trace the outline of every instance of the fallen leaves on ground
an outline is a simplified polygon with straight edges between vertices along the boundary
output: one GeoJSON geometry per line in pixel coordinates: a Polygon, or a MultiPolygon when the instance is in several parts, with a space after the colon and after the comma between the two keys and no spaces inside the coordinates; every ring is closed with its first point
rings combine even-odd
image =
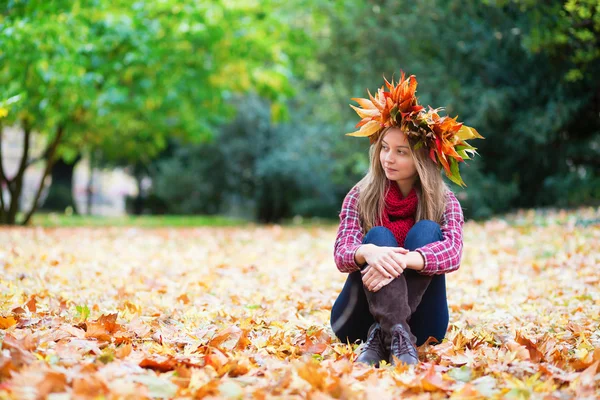
{"type": "Polygon", "coordinates": [[[523,212],[481,223],[466,222],[462,268],[446,276],[451,325],[442,344],[431,341],[419,348],[419,366],[387,366],[377,369],[354,364],[357,344],[339,343],[328,326],[331,307],[346,278],[334,268],[332,250],[336,227],[261,227],[184,229],[82,228],[78,229],[6,228],[0,230],[0,344],[0,398],[35,399],[64,393],[77,398],[257,398],[367,399],[394,398],[500,398],[531,399],[597,398],[600,394],[600,224],[577,224],[577,220],[598,220],[600,210],[584,209],[570,212],[523,212]]]}

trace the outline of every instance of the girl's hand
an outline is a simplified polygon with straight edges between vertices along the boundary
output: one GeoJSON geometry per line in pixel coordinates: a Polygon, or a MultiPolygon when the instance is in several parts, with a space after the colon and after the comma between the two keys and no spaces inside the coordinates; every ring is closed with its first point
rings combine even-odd
{"type": "Polygon", "coordinates": [[[367,254],[365,254],[365,260],[367,264],[377,270],[384,277],[389,279],[392,278],[396,278],[402,274],[407,267],[406,259],[405,255],[410,251],[401,247],[373,246],[367,254]]]}
{"type": "Polygon", "coordinates": [[[369,291],[376,292],[386,285],[390,283],[394,278],[388,278],[380,273],[378,270],[369,265],[368,267],[361,271],[363,284],[369,291]]]}

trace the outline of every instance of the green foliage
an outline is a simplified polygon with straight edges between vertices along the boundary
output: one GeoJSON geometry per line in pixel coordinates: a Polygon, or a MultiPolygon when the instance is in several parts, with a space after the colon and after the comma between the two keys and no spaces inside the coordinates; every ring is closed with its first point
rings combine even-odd
{"type": "Polygon", "coordinates": [[[296,215],[331,216],[339,205],[336,186],[333,177],[337,165],[331,162],[335,132],[316,124],[311,124],[309,116],[312,109],[309,105],[291,104],[296,111],[290,121],[282,123],[270,123],[271,104],[254,95],[236,99],[237,109],[242,110],[231,123],[223,127],[212,144],[182,147],[164,161],[158,163],[153,179],[156,184],[153,192],[170,205],[169,212],[229,212],[247,216],[252,215],[260,221],[269,222],[296,215]]]}
{"type": "Polygon", "coordinates": [[[82,305],[84,306],[76,306],[76,318],[78,318],[81,322],[86,321],[90,314],[90,311],[87,305],[82,305]]]}
{"type": "Polygon", "coordinates": [[[0,114],[6,113],[5,124],[26,124],[52,140],[61,125],[66,131],[58,155],[69,160],[89,149],[101,149],[103,164],[135,165],[137,170],[151,169],[154,196],[166,205],[165,212],[252,215],[260,221],[274,221],[296,215],[335,217],[346,192],[368,169],[367,141],[345,137],[359,120],[348,105],[351,97],[363,97],[381,85],[383,76],[398,78],[401,69],[418,77],[418,98],[423,105],[445,106],[448,114],[476,128],[486,139],[474,143],[480,156],[458,166],[468,188],[452,186],[461,197],[467,216],[482,218],[517,207],[599,202],[596,177],[600,171],[600,121],[598,117],[600,98],[600,4],[596,1],[541,2],[530,0],[488,0],[481,2],[450,0],[359,2],[345,0],[272,3],[245,1],[182,2],[175,0],[145,3],[100,0],[43,2],[11,1],[0,19],[0,114]],[[173,153],[164,153],[169,143],[176,143],[173,153]]]}
{"type": "MultiPolygon", "coordinates": [[[[541,28],[554,21],[554,33],[559,34],[562,29],[575,33],[580,23],[596,26],[595,22],[579,20],[557,3],[514,1],[479,3],[475,2],[428,0],[420,2],[390,2],[380,5],[345,3],[344,14],[333,6],[324,8],[335,22],[320,57],[331,78],[320,87],[323,92],[336,95],[327,104],[342,104],[338,123],[358,122],[348,104],[350,97],[361,97],[365,92],[365,86],[373,90],[382,83],[382,76],[399,75],[400,68],[419,79],[417,94],[422,104],[443,105],[449,114],[476,128],[486,139],[474,143],[480,155],[470,162],[479,173],[473,174],[465,164],[459,165],[469,188],[461,192],[474,201],[469,207],[471,216],[486,216],[514,207],[529,207],[548,203],[548,177],[563,178],[582,165],[591,175],[599,173],[600,149],[597,145],[600,135],[600,121],[597,116],[600,88],[598,58],[590,58],[581,68],[582,78],[574,81],[565,78],[574,66],[574,60],[565,56],[583,45],[584,38],[573,34],[567,47],[559,47],[555,42],[536,40],[541,28]],[[328,51],[335,46],[335,57],[328,51]]],[[[571,185],[573,190],[582,192],[571,197],[590,198],[594,192],[587,186],[591,181],[574,179],[581,185],[571,185]]],[[[592,7],[591,3],[581,2],[581,7],[592,7]]],[[[598,39],[598,30],[593,31],[594,40],[598,39]]],[[[587,35],[584,43],[592,41],[587,35]]]]}
{"type": "MultiPolygon", "coordinates": [[[[288,6],[277,7],[251,2],[190,2],[170,1],[133,3],[123,0],[41,1],[40,0],[5,2],[0,19],[0,88],[0,111],[5,117],[4,124],[25,127],[44,136],[49,144],[56,138],[59,144],[56,155],[67,160],[86,150],[102,150],[102,160],[120,164],[149,163],[166,146],[168,137],[199,143],[209,139],[218,125],[228,120],[234,113],[227,100],[233,95],[253,90],[271,101],[280,118],[286,116],[285,99],[293,94],[292,78],[311,68],[311,53],[314,45],[301,23],[317,24],[309,15],[291,24],[285,13],[288,6]],[[294,64],[300,59],[303,69],[294,64]]],[[[46,151],[49,164],[53,154],[46,151]]]]}
{"type": "Polygon", "coordinates": [[[213,144],[184,146],[177,149],[173,157],[158,162],[156,166],[159,172],[153,175],[153,193],[165,203],[168,213],[179,214],[216,214],[220,212],[225,188],[221,185],[225,178],[225,173],[222,159],[215,158],[214,154],[218,151],[218,147],[213,144]]]}
{"type": "Polygon", "coordinates": [[[544,189],[540,201],[540,205],[549,205],[563,207],[574,207],[584,205],[589,205],[596,206],[600,198],[600,177],[594,173],[592,169],[580,167],[576,172],[547,177],[544,181],[544,189]]]}

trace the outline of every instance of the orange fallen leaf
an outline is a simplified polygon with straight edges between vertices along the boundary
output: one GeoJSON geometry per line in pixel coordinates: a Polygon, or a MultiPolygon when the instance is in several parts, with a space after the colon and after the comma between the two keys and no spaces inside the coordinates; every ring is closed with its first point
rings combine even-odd
{"type": "Polygon", "coordinates": [[[162,372],[167,372],[175,369],[178,363],[173,357],[169,356],[156,356],[153,358],[145,358],[139,363],[139,367],[151,369],[162,372]]]}
{"type": "Polygon", "coordinates": [[[7,317],[0,317],[0,329],[7,329],[16,324],[18,322],[11,316],[7,317]]]}
{"type": "Polygon", "coordinates": [[[123,345],[118,347],[115,352],[115,356],[120,359],[122,359],[128,356],[132,351],[132,345],[129,343],[127,343],[123,345]]]}
{"type": "Polygon", "coordinates": [[[25,306],[29,309],[30,312],[36,312],[37,310],[37,308],[36,303],[37,303],[35,295],[32,295],[29,299],[25,306]]]}
{"type": "Polygon", "coordinates": [[[182,303],[184,304],[189,304],[190,302],[190,300],[187,294],[185,293],[182,294],[175,299],[178,301],[184,302],[182,303]]]}
{"type": "Polygon", "coordinates": [[[421,386],[424,390],[429,391],[436,391],[440,390],[446,391],[450,390],[453,381],[445,380],[441,374],[435,370],[435,366],[432,362],[424,373],[419,376],[421,386]]]}
{"type": "Polygon", "coordinates": [[[67,378],[65,374],[61,372],[55,371],[48,371],[45,375],[43,380],[37,387],[37,392],[38,396],[44,398],[51,393],[58,393],[66,391],[67,385],[67,378]]]}
{"type": "Polygon", "coordinates": [[[313,343],[313,342],[310,337],[307,336],[304,343],[301,348],[303,352],[315,354],[320,354],[327,349],[328,345],[327,343],[321,342],[313,343]]]}
{"type": "Polygon", "coordinates": [[[528,350],[530,358],[534,362],[538,363],[544,360],[544,355],[538,348],[536,344],[532,342],[529,338],[525,337],[520,331],[517,331],[516,336],[516,342],[524,346],[528,350]]]}
{"type": "Polygon", "coordinates": [[[88,321],[85,323],[86,327],[86,331],[85,338],[94,338],[101,341],[111,341],[111,335],[117,331],[122,329],[121,325],[116,323],[117,314],[102,315],[95,321],[88,321]]]}

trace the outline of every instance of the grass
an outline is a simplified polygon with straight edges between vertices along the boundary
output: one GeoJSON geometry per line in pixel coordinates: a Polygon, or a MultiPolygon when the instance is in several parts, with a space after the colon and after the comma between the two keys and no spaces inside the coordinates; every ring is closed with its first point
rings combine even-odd
{"type": "Polygon", "coordinates": [[[36,213],[32,218],[31,225],[45,227],[96,227],[125,226],[151,228],[170,227],[192,227],[215,226],[245,226],[252,222],[243,219],[220,216],[188,215],[160,215],[124,216],[112,217],[102,216],[70,215],[55,213],[36,213]]]}
{"type": "MultiPolygon", "coordinates": [[[[102,216],[72,215],[61,213],[36,213],[32,218],[31,225],[43,227],[109,227],[113,226],[132,227],[154,228],[171,227],[199,227],[212,226],[216,227],[231,226],[246,226],[254,224],[255,221],[223,216],[189,215],[152,215],[132,216],[132,215],[113,217],[102,216]]],[[[280,225],[291,227],[299,227],[306,228],[322,226],[328,226],[337,224],[340,220],[317,218],[303,218],[297,217],[283,220],[280,225]]]]}

